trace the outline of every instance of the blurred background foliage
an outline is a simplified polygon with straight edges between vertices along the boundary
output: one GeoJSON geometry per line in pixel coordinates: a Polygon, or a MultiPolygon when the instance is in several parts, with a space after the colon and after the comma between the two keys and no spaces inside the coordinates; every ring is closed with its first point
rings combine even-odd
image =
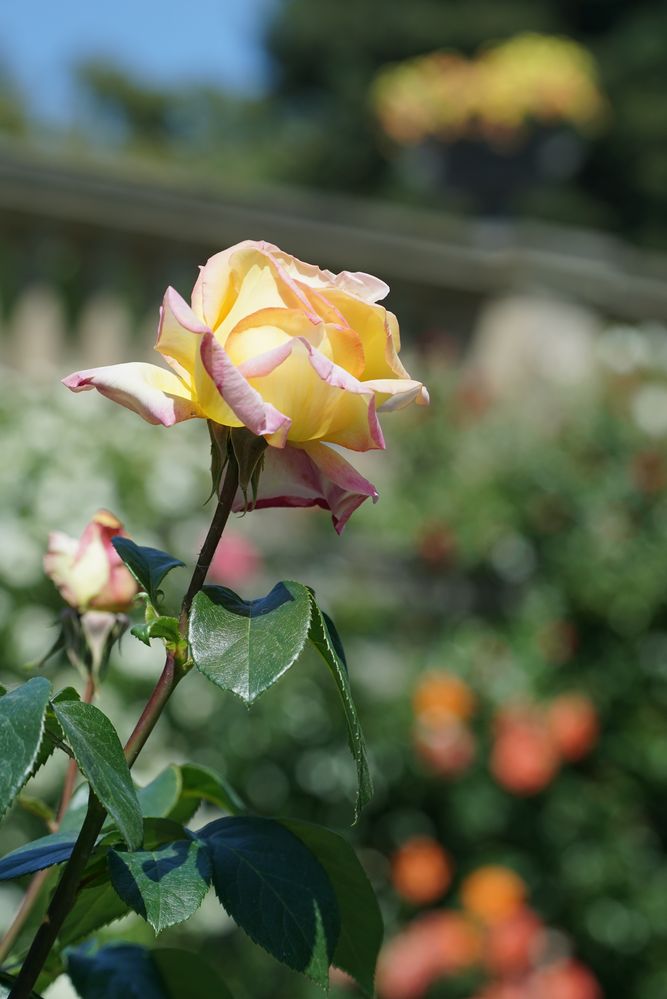
{"type": "MultiPolygon", "coordinates": [[[[211,248],[205,203],[188,229],[194,193],[220,191],[222,222],[239,225],[231,192],[244,190],[252,237],[273,239],[275,215],[306,214],[308,235],[286,249],[335,268],[353,220],[369,241],[348,247],[358,266],[390,277],[412,369],[432,390],[431,410],[386,418],[389,453],[359,456],[359,469],[380,487],[381,502],[361,508],[339,540],[321,511],[255,513],[234,520],[214,568],[215,579],[253,598],[284,577],[311,584],[343,635],[376,779],[375,800],[351,832],[354,774],[335,694],[321,665],[307,658],[250,711],[194,675],[180,688],[136,773],[143,783],[172,761],[196,760],[222,770],[260,813],[298,815],[350,834],[381,898],[388,935],[377,982],[383,999],[654,999],[667,996],[667,733],[667,332],[664,325],[621,326],[619,317],[665,316],[657,258],[633,252],[667,247],[667,150],[663,104],[667,56],[667,10],[662,0],[356,0],[281,0],[267,10],[264,37],[271,69],[266,88],[247,96],[207,83],[153,83],[141,70],[92,53],[74,67],[77,94],[66,123],[39,122],[8,67],[0,76],[0,161],[17,148],[66,166],[19,206],[0,190],[0,293],[5,354],[0,371],[0,671],[0,682],[17,682],[50,645],[60,600],[40,569],[49,529],[78,535],[99,506],[115,511],[137,542],[165,548],[192,562],[208,520],[207,436],[202,425],[158,430],[91,394],[75,399],[54,383],[72,368],[142,357],[154,334],[156,305],[169,282],[186,293],[194,267],[228,238],[224,225],[211,248]],[[503,234],[524,219],[586,227],[629,240],[576,243],[570,229],[525,230],[503,259],[503,234]],[[402,240],[390,275],[381,255],[388,230],[402,240]],[[82,177],[87,199],[70,218],[62,218],[82,177]],[[189,187],[162,185],[171,168],[189,187]],[[475,278],[499,248],[500,266],[475,278]],[[104,201],[118,176],[129,183],[104,201]],[[568,258],[581,282],[564,278],[568,258]]],[[[163,936],[218,961],[237,999],[313,999],[316,991],[263,954],[206,902],[192,922],[163,936]]],[[[111,667],[100,704],[126,736],[160,668],[160,655],[127,636],[111,667]]],[[[16,808],[0,839],[2,853],[44,830],[29,808],[16,808]]],[[[55,802],[63,765],[53,759],[28,791],[55,802]]],[[[111,926],[101,936],[153,940],[145,924],[133,919],[111,926]]],[[[11,884],[1,890],[0,920],[6,925],[21,895],[11,884]]],[[[58,685],[72,683],[71,670],[55,660],[47,669],[58,685]]],[[[175,601],[179,581],[173,573],[166,602],[175,601]]],[[[60,982],[48,999],[71,995],[60,982]]]]}
{"type": "MultiPolygon", "coordinates": [[[[663,83],[667,69],[667,12],[661,0],[468,0],[417,0],[407,5],[397,1],[362,0],[345,6],[330,0],[283,0],[268,10],[265,38],[271,68],[269,85],[260,96],[245,97],[207,85],[158,86],[114,62],[85,58],[77,68],[78,96],[68,129],[73,148],[91,142],[117,150],[185,162],[198,171],[220,173],[226,181],[272,180],[431,205],[464,214],[479,210],[601,227],[650,246],[667,245],[667,154],[664,141],[663,83]],[[372,91],[377,75],[388,66],[439,51],[474,59],[490,45],[528,33],[568,38],[588,52],[609,112],[594,132],[582,136],[566,124],[548,131],[535,151],[529,141],[496,151],[479,142],[473,152],[459,135],[405,149],[385,135],[373,106],[372,91]],[[510,187],[489,202],[484,190],[485,174],[491,166],[495,172],[520,172],[524,183],[510,187]],[[473,156],[477,183],[451,183],[458,176],[450,161],[473,156]]],[[[31,122],[25,101],[7,82],[0,108],[0,130],[44,138],[44,127],[31,122]]],[[[514,64],[519,66],[529,57],[518,52],[514,64]]]]}

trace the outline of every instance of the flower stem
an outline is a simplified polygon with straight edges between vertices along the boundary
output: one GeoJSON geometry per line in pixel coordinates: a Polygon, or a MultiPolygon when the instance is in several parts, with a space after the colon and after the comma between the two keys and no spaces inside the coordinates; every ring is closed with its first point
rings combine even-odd
{"type": "Polygon", "coordinates": [[[91,791],[86,816],[72,853],[51,901],[48,911],[37,932],[25,961],[10,993],[10,999],[28,999],[46,961],[61,927],[75,900],[79,882],[87,864],[104,821],[106,813],[91,791]]]}
{"type": "MultiPolygon", "coordinates": [[[[106,817],[106,812],[91,791],[86,816],[71,856],[66,865],[47,912],[7,999],[28,999],[60,931],[61,927],[75,900],[81,879],[106,817]]],[[[238,466],[233,456],[228,463],[227,471],[215,513],[182,604],[180,622],[182,635],[186,633],[189,613],[195,594],[201,589],[230,513],[238,487],[238,466]]],[[[129,767],[133,765],[155,726],[169,698],[185,673],[172,653],[168,653],[163,671],[125,747],[125,754],[129,767]]]]}
{"type": "Polygon", "coordinates": [[[181,633],[185,634],[189,613],[195,594],[202,588],[212,560],[231,511],[232,505],[238,489],[239,481],[239,468],[235,457],[231,455],[228,462],[226,475],[221,490],[218,504],[213,519],[199,555],[193,575],[183,600],[180,618],[181,633]]]}
{"type": "Polygon", "coordinates": [[[125,746],[124,752],[128,765],[132,766],[156,724],[165,705],[183,674],[176,668],[175,659],[173,653],[168,653],[162,673],[138,721],[125,746]]]}

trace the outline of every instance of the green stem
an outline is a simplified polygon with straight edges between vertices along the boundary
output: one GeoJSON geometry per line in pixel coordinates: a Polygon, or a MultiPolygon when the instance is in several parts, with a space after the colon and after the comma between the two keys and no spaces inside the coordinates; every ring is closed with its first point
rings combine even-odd
{"type": "Polygon", "coordinates": [[[202,588],[212,560],[231,511],[232,505],[239,487],[239,470],[237,461],[233,455],[229,458],[226,474],[215,513],[212,522],[201,550],[187,591],[183,600],[180,619],[181,633],[185,635],[189,613],[195,594],[202,588]]]}
{"type": "Polygon", "coordinates": [[[129,766],[133,765],[155,726],[167,702],[183,675],[176,667],[175,659],[173,653],[168,653],[163,671],[136,725],[125,746],[124,752],[129,766]]]}
{"type": "MultiPolygon", "coordinates": [[[[71,856],[66,865],[47,912],[9,995],[8,999],[28,999],[60,931],[61,927],[75,900],[83,873],[94,848],[107,813],[91,792],[86,816],[71,856]]],[[[180,623],[182,634],[186,633],[190,608],[195,595],[202,586],[229,516],[238,487],[238,465],[232,457],[229,464],[215,513],[182,604],[180,623]]],[[[185,673],[173,654],[169,653],[162,673],[125,747],[125,754],[129,767],[133,765],[155,726],[169,698],[185,673]]]]}
{"type": "Polygon", "coordinates": [[[106,815],[105,811],[91,792],[86,816],[72,853],[49,906],[48,912],[35,937],[25,961],[10,993],[10,999],[28,999],[46,961],[62,925],[74,902],[79,883],[94,847],[106,815]]]}

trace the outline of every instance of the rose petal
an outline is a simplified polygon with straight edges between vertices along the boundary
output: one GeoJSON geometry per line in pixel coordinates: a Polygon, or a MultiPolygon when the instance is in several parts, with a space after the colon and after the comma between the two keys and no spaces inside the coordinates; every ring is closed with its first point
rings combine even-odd
{"type": "Polygon", "coordinates": [[[292,419],[289,435],[289,441],[303,443],[313,440],[323,440],[355,450],[362,451],[384,447],[384,439],[377,418],[373,392],[342,368],[336,365],[303,337],[294,337],[270,351],[243,364],[240,369],[263,399],[269,401],[280,412],[289,413],[292,419]]]}
{"type": "Polygon", "coordinates": [[[235,245],[211,257],[202,268],[192,294],[192,307],[195,314],[215,332],[221,343],[236,324],[249,314],[263,308],[286,307],[289,303],[282,295],[275,266],[272,261],[263,251],[265,244],[249,240],[235,245]]]}
{"type": "Polygon", "coordinates": [[[277,267],[291,278],[304,283],[313,288],[325,289],[333,286],[366,302],[374,303],[383,298],[389,293],[389,287],[384,281],[367,273],[343,271],[337,274],[308,263],[282,251],[272,243],[258,244],[258,248],[274,261],[277,267]]]}
{"type": "Polygon", "coordinates": [[[184,382],[173,373],[148,363],[133,362],[79,371],[63,379],[63,383],[74,392],[96,389],[103,395],[137,413],[151,424],[169,426],[188,419],[202,415],[184,382]]]}
{"type": "Polygon", "coordinates": [[[187,382],[191,382],[194,371],[196,356],[199,349],[201,337],[209,329],[197,317],[181,296],[171,286],[165,293],[160,313],[160,319],[155,349],[162,354],[178,375],[187,382]]]}
{"type": "MultiPolygon", "coordinates": [[[[317,506],[331,511],[334,528],[340,534],[352,513],[369,497],[375,502],[379,496],[374,486],[362,476],[334,449],[319,442],[298,447],[290,445],[281,450],[269,447],[265,453],[264,467],[260,476],[257,500],[250,507],[257,509],[275,507],[308,507],[317,506]]],[[[234,503],[234,510],[244,510],[247,504],[240,491],[234,503]]]]}
{"type": "Polygon", "coordinates": [[[205,333],[202,338],[195,373],[197,396],[202,409],[208,418],[224,426],[244,426],[259,436],[271,436],[275,447],[284,447],[291,422],[289,418],[263,399],[259,392],[252,387],[211,333],[205,333]]]}
{"type": "Polygon", "coordinates": [[[74,607],[78,606],[78,596],[69,584],[68,576],[75,559],[79,545],[79,541],[59,531],[49,532],[47,551],[43,560],[44,573],[52,580],[67,603],[74,607]]]}
{"type": "Polygon", "coordinates": [[[393,411],[404,408],[414,402],[418,405],[428,405],[429,401],[428,392],[423,384],[417,381],[409,379],[378,379],[364,382],[364,385],[375,393],[379,412],[393,411]]]}
{"type": "Polygon", "coordinates": [[[327,301],[341,313],[346,323],[358,333],[364,348],[365,364],[363,374],[359,376],[362,380],[385,378],[410,378],[398,355],[400,348],[400,333],[398,323],[394,314],[380,305],[370,305],[336,289],[325,293],[327,301]]]}
{"type": "Polygon", "coordinates": [[[123,525],[113,514],[106,510],[99,510],[85,530],[81,538],[78,557],[82,558],[90,542],[98,540],[102,544],[108,567],[108,579],[105,585],[96,592],[89,601],[89,606],[103,610],[122,610],[127,608],[138,592],[138,584],[123,562],[112,543],[112,537],[124,536],[123,525]]]}

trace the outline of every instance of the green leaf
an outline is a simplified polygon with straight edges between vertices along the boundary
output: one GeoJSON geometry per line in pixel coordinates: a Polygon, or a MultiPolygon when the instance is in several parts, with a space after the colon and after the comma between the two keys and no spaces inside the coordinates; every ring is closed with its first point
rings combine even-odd
{"type": "Polygon", "coordinates": [[[150,950],[133,944],[111,944],[94,952],[88,947],[82,947],[68,953],[68,970],[73,983],[82,999],[186,999],[232,999],[230,992],[210,964],[198,953],[172,948],[150,950]]]}
{"type": "Polygon", "coordinates": [[[179,801],[169,813],[170,818],[186,823],[194,814],[202,801],[212,804],[231,814],[238,814],[247,810],[244,803],[235,790],[223,777],[211,768],[198,764],[186,764],[180,767],[182,786],[179,801]]]}
{"type": "MultiPolygon", "coordinates": [[[[77,894],[76,900],[61,929],[58,940],[61,947],[71,946],[86,938],[102,927],[128,914],[130,910],[128,906],[118,895],[110,882],[108,868],[106,861],[106,851],[102,853],[101,847],[112,839],[112,834],[108,834],[98,843],[99,851],[84,871],[83,886],[77,894]]],[[[167,842],[186,837],[186,832],[180,824],[164,819],[146,819],[144,823],[144,836],[147,847],[152,850],[158,848],[167,842]]]]}
{"type": "Polygon", "coordinates": [[[176,765],[172,764],[159,773],[148,785],[137,789],[137,795],[143,817],[165,818],[170,817],[173,810],[177,805],[183,791],[183,780],[181,774],[181,768],[176,765]]]}
{"type": "Polygon", "coordinates": [[[51,689],[49,681],[43,677],[35,677],[0,698],[0,804],[0,818],[6,813],[31,773],[38,756],[44,730],[45,716],[51,689]]]}
{"type": "Polygon", "coordinates": [[[324,868],[298,837],[275,820],[248,816],[219,819],[200,830],[197,835],[206,843],[211,858],[212,878],[216,893],[227,912],[251,938],[279,960],[296,970],[303,972],[324,988],[328,986],[328,972],[340,933],[340,918],[333,888],[324,868]]]}
{"type": "MultiPolygon", "coordinates": [[[[327,613],[320,609],[321,615],[326,627],[331,644],[334,650],[347,670],[348,666],[343,644],[335,624],[332,619],[327,613]]],[[[312,597],[314,602],[314,594],[311,590],[312,597]]]]}
{"type": "Polygon", "coordinates": [[[195,954],[175,948],[160,948],[152,951],[151,955],[164,984],[167,999],[231,999],[231,994],[220,978],[217,971],[203,959],[200,953],[195,954]]]}
{"type": "Polygon", "coordinates": [[[156,606],[158,602],[160,584],[166,575],[175,568],[183,566],[183,562],[164,552],[151,547],[139,546],[129,539],[117,536],[112,539],[112,543],[118,554],[144,591],[148,594],[151,603],[156,606]]]}
{"type": "Polygon", "coordinates": [[[164,845],[157,851],[139,851],[132,853],[110,851],[107,858],[112,883],[119,896],[136,912],[149,922],[156,933],[187,919],[199,908],[209,888],[211,875],[209,856],[202,844],[192,840],[182,840],[164,845]]]}
{"type": "Polygon", "coordinates": [[[68,973],[81,999],[165,999],[163,985],[149,950],[132,944],[117,944],[104,947],[92,954],[86,946],[69,953],[67,957],[68,973]]]}
{"type": "Polygon", "coordinates": [[[72,852],[78,834],[58,832],[34,840],[20,847],[6,855],[0,860],[0,881],[17,878],[66,861],[72,852]]]}
{"type": "MultiPolygon", "coordinates": [[[[170,819],[160,818],[145,818],[144,823],[144,851],[152,851],[178,840],[189,840],[191,835],[180,822],[176,822],[170,819]]],[[[100,848],[94,858],[86,867],[82,881],[83,887],[89,887],[95,884],[101,884],[110,880],[107,859],[108,847],[121,848],[121,839],[119,831],[113,825],[107,829],[103,828],[103,834],[96,845],[100,848]]]]}
{"type": "MultiPolygon", "coordinates": [[[[144,787],[136,787],[136,792],[144,822],[144,837],[148,826],[147,820],[152,818],[157,819],[173,818],[183,822],[187,821],[196,808],[184,817],[172,815],[179,803],[183,786],[180,767],[173,764],[158,774],[156,778],[144,787]]],[[[60,831],[79,833],[87,808],[87,788],[84,784],[77,791],[61,823],[60,831]]],[[[107,832],[115,828],[114,817],[108,816],[104,823],[103,832],[107,832]]]]}
{"type": "Polygon", "coordinates": [[[126,915],[129,910],[127,905],[117,894],[109,881],[101,885],[80,889],[73,907],[63,923],[58,938],[59,946],[64,947],[71,946],[86,938],[99,929],[126,915]]]}
{"type": "Polygon", "coordinates": [[[52,704],[67,701],[80,701],[79,693],[72,687],[66,687],[53,698],[46,711],[44,732],[38,755],[31,772],[31,776],[35,775],[51,756],[57,747],[67,754],[71,756],[71,751],[65,743],[64,735],[53,710],[52,704]]]}
{"type": "Polygon", "coordinates": [[[55,822],[56,814],[54,809],[41,799],[22,793],[18,797],[17,803],[20,808],[26,812],[42,820],[48,827],[50,823],[55,822]]]}
{"type": "Polygon", "coordinates": [[[149,647],[151,639],[156,638],[164,640],[166,642],[174,644],[180,641],[181,637],[178,618],[160,615],[151,621],[136,625],[131,628],[131,634],[149,647]]]}
{"type": "Polygon", "coordinates": [[[374,996],[374,976],[377,959],[383,937],[383,921],[376,897],[369,881],[354,851],[344,838],[323,827],[298,820],[280,820],[282,824],[298,836],[318,860],[327,873],[335,893],[341,920],[340,934],[333,958],[333,963],[353,977],[367,996],[374,996]]]}
{"type": "Polygon", "coordinates": [[[306,587],[294,582],[283,582],[277,584],[266,597],[247,602],[225,587],[206,587],[195,596],[190,617],[189,638],[193,660],[200,671],[222,689],[232,691],[249,705],[291,667],[305,647],[310,621],[310,595],[306,587]]]}
{"type": "Polygon", "coordinates": [[[336,647],[342,647],[337,632],[331,633],[327,625],[327,621],[315,601],[312,591],[310,591],[312,611],[309,639],[320,654],[329,668],[338,689],[347,723],[349,744],[356,763],[358,787],[355,809],[355,822],[360,811],[371,799],[373,792],[373,786],[367,758],[363,734],[352,695],[347,668],[344,660],[338,652],[336,647]]]}
{"type": "MultiPolygon", "coordinates": [[[[25,844],[6,855],[0,861],[0,881],[14,879],[67,861],[74,847],[85,811],[85,807],[78,811],[77,822],[66,828],[39,838],[25,844]]],[[[143,824],[143,838],[147,847],[161,846],[176,837],[183,838],[185,834],[181,823],[166,818],[146,818],[143,824]]],[[[103,830],[104,835],[98,842],[98,846],[118,842],[121,835],[110,823],[105,823],[103,830]]]]}
{"type": "Polygon", "coordinates": [[[114,820],[130,849],[137,849],[142,844],[143,824],[138,798],[118,736],[109,719],[95,706],[80,702],[53,703],[54,711],[82,772],[89,782],[95,795],[114,820]]]}
{"type": "MultiPolygon", "coordinates": [[[[0,881],[14,879],[65,862],[71,854],[86,810],[85,806],[77,809],[76,821],[71,821],[66,828],[31,841],[12,851],[0,860],[0,881]]],[[[185,836],[182,824],[170,818],[155,817],[143,819],[143,837],[145,846],[152,848],[185,836]]],[[[98,846],[118,842],[121,834],[115,827],[113,821],[107,821],[103,827],[103,835],[98,841],[98,846]]]]}

